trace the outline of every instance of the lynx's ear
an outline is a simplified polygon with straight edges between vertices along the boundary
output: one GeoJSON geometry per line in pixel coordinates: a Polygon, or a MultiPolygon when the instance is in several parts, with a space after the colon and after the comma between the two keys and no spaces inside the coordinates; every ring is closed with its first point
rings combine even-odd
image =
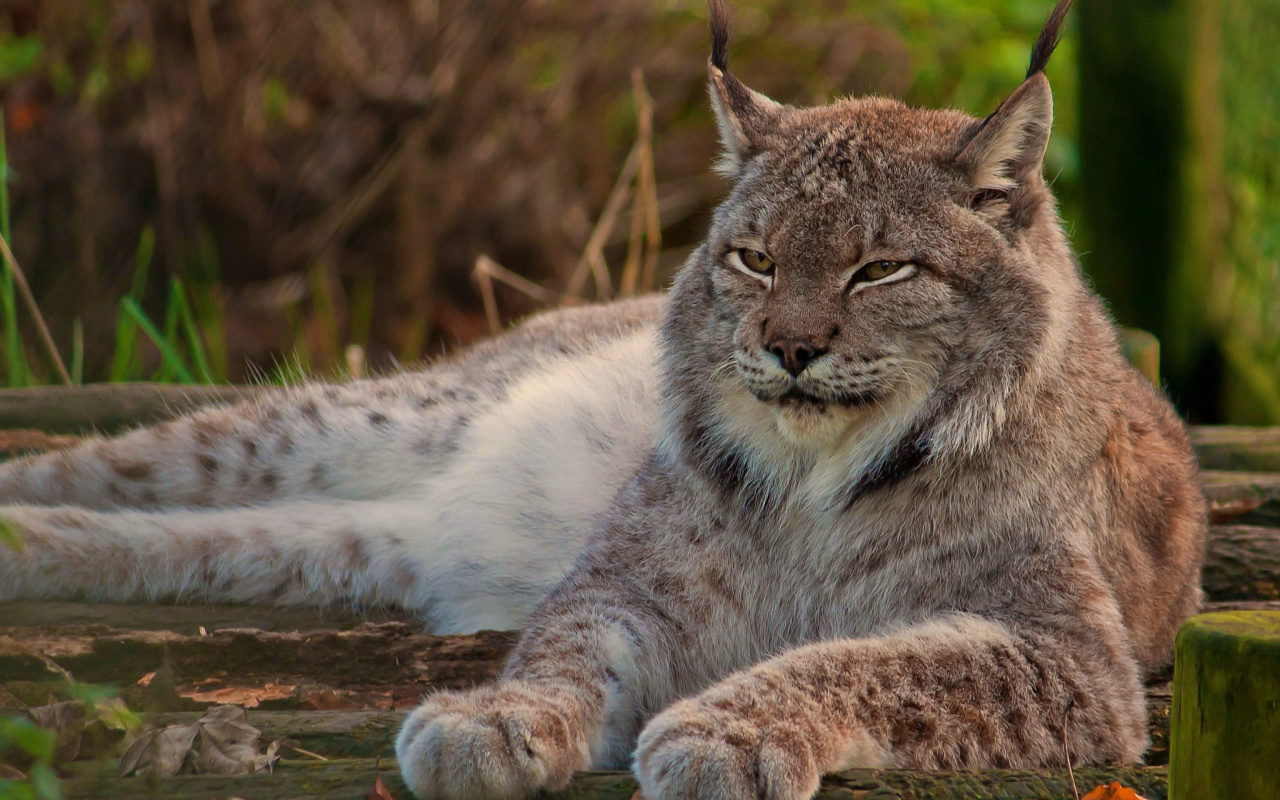
{"type": "Polygon", "coordinates": [[[730,27],[726,0],[709,0],[712,51],[708,67],[711,99],[724,149],[717,171],[729,178],[738,177],[744,162],[761,149],[764,139],[775,124],[781,105],[761,94],[750,89],[728,71],[728,54],[730,27]]]}
{"type": "Polygon", "coordinates": [[[967,172],[975,192],[995,196],[1009,193],[1040,181],[1044,156],[1052,123],[1052,99],[1048,82],[1043,73],[1037,73],[1028,79],[989,117],[981,123],[978,130],[960,152],[956,160],[967,172]]]}
{"type": "Polygon", "coordinates": [[[968,173],[972,188],[968,201],[971,208],[998,215],[1007,212],[1019,222],[1027,222],[1029,214],[1043,195],[1039,191],[1043,186],[1043,160],[1052,125],[1052,95],[1044,70],[1060,39],[1063,24],[1074,0],[1060,0],[1050,14],[1033,48],[1026,80],[992,115],[978,124],[976,131],[957,156],[957,163],[968,173]]]}

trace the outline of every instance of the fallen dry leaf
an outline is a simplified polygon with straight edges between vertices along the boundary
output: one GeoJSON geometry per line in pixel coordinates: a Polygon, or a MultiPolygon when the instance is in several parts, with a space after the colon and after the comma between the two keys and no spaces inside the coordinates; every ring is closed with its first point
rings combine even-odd
{"type": "Polygon", "coordinates": [[[0,780],[4,780],[8,781],[13,780],[15,781],[26,780],[27,777],[25,773],[13,766],[8,764],[0,763],[0,780]]]}
{"type": "Polygon", "coordinates": [[[144,687],[148,687],[156,676],[156,671],[151,671],[144,675],[136,682],[138,686],[144,687]]]}
{"type": "Polygon", "coordinates": [[[1147,800],[1139,795],[1133,789],[1123,786],[1116,781],[1106,786],[1101,785],[1088,792],[1081,800],[1147,800]]]}
{"type": "Polygon", "coordinates": [[[181,770],[202,724],[198,721],[187,725],[177,725],[145,731],[126,750],[120,760],[119,775],[124,776],[134,773],[140,776],[151,774],[163,777],[175,776],[181,770]]]}
{"type": "Polygon", "coordinates": [[[279,743],[272,742],[265,754],[259,754],[260,731],[248,724],[246,709],[236,706],[221,706],[209,709],[202,721],[201,744],[196,763],[197,772],[226,775],[237,775],[269,770],[278,758],[279,743]]]}
{"type": "Polygon", "coordinates": [[[286,699],[292,696],[296,686],[269,682],[261,686],[227,686],[215,689],[196,689],[179,692],[180,696],[197,702],[241,706],[245,708],[257,708],[262,701],[271,700],[286,699]]]}
{"type": "Polygon", "coordinates": [[[368,796],[367,800],[395,800],[387,788],[382,778],[381,769],[381,759],[380,757],[375,760],[375,785],[368,796]]]}
{"type": "Polygon", "coordinates": [[[387,788],[380,774],[375,777],[375,783],[373,788],[368,796],[368,800],[396,800],[387,788]]]}
{"type": "Polygon", "coordinates": [[[1240,499],[1223,501],[1212,501],[1209,511],[1209,520],[1211,524],[1220,524],[1227,523],[1242,515],[1255,510],[1261,506],[1263,502],[1262,497],[1249,497],[1240,499]]]}
{"type": "Polygon", "coordinates": [[[146,731],[128,747],[120,761],[120,774],[173,776],[183,771],[210,774],[237,775],[270,770],[278,759],[279,743],[274,741],[260,754],[259,749],[261,732],[247,722],[247,711],[243,707],[226,705],[210,708],[200,720],[187,725],[174,725],[146,731]],[[193,748],[198,735],[200,740],[199,749],[193,748]]]}
{"type": "Polygon", "coordinates": [[[84,706],[74,701],[65,701],[27,709],[27,714],[36,725],[56,733],[55,763],[60,764],[74,760],[79,753],[86,715],[84,706]]]}

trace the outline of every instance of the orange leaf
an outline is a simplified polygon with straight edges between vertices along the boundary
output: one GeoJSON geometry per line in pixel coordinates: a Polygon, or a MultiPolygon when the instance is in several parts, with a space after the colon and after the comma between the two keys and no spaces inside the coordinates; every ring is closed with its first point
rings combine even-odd
{"type": "Polygon", "coordinates": [[[1099,786],[1088,792],[1081,800],[1146,800],[1138,794],[1133,789],[1123,786],[1117,782],[1113,782],[1107,786],[1099,786]]]}
{"type": "Polygon", "coordinates": [[[374,787],[368,796],[368,800],[395,800],[387,788],[380,774],[376,776],[374,787]]]}

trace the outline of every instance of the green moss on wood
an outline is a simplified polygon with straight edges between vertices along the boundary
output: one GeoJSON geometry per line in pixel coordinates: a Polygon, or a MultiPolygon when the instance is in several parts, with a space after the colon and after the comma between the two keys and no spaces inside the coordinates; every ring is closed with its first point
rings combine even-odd
{"type": "Polygon", "coordinates": [[[1184,625],[1176,641],[1170,777],[1172,800],[1235,800],[1280,797],[1280,611],[1228,611],[1195,616],[1184,625]]]}

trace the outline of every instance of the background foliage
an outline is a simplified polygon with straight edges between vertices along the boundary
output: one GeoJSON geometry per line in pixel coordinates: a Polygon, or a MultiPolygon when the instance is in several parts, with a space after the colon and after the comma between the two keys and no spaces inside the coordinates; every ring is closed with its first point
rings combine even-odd
{"type": "MultiPolygon", "coordinates": [[[[494,309],[506,321],[563,298],[638,134],[631,70],[640,67],[653,108],[651,145],[661,245],[654,283],[661,284],[697,241],[724,184],[708,172],[716,144],[705,95],[706,20],[702,0],[510,0],[198,0],[177,4],[122,0],[11,0],[0,13],[0,102],[6,115],[12,241],[69,371],[86,380],[229,380],[350,369],[348,344],[357,344],[373,370],[420,358],[485,334],[491,325],[473,271],[480,254],[544,288],[538,293],[495,284],[494,309]]],[[[859,4],[822,0],[734,0],[734,70],[751,85],[782,101],[808,104],[844,94],[882,93],[985,115],[1021,80],[1032,41],[1052,0],[885,0],[859,4]]],[[[1138,280],[1111,280],[1110,239],[1091,235],[1083,204],[1090,159],[1082,158],[1078,45],[1075,23],[1050,67],[1057,114],[1047,169],[1086,267],[1109,264],[1100,283],[1124,323],[1147,323],[1129,301],[1152,292],[1138,280]]],[[[1241,276],[1216,294],[1219,320],[1252,303],[1246,350],[1262,354],[1262,383],[1277,346],[1274,229],[1267,211],[1233,234],[1232,253],[1217,272],[1241,276]]],[[[56,379],[29,317],[0,284],[4,379],[10,386],[56,379]]],[[[616,288],[637,228],[626,202],[602,246],[616,288]]],[[[1193,11],[1215,0],[1143,1],[1134,15],[1163,13],[1186,39],[1193,11]]],[[[1266,107],[1249,99],[1274,75],[1259,67],[1231,113],[1265,127],[1266,107]]],[[[1272,209],[1278,193],[1271,177],[1232,187],[1238,202],[1272,209]]],[[[1260,139],[1241,126],[1222,145],[1231,158],[1249,158],[1260,139]]],[[[1253,399],[1246,404],[1255,418],[1272,413],[1253,399]]],[[[1202,418],[1220,413],[1217,403],[1200,404],[1202,418]]],[[[1102,0],[1081,0],[1084,19],[1102,0]]]]}

